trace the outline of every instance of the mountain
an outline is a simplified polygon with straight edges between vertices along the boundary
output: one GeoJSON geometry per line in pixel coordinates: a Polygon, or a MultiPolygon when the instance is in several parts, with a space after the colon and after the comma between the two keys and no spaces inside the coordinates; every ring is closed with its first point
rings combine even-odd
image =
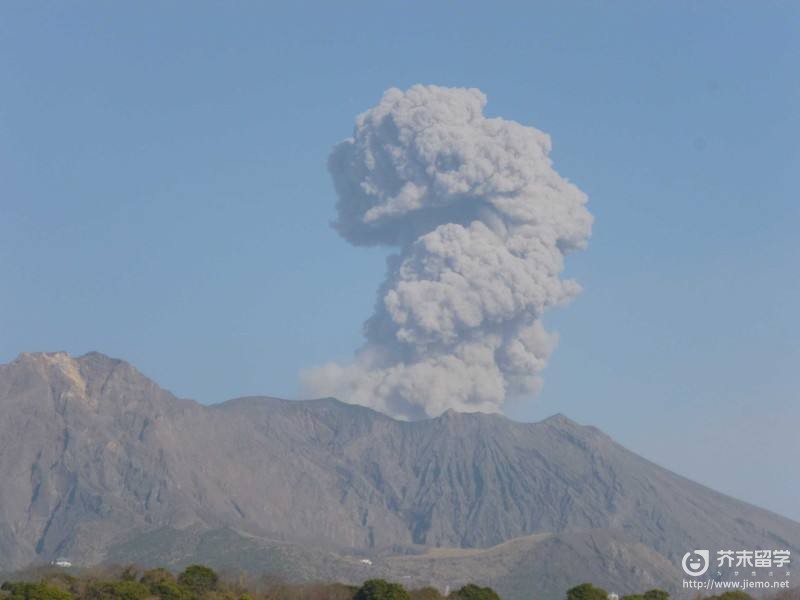
{"type": "Polygon", "coordinates": [[[25,354],[0,368],[0,571],[63,555],[82,565],[108,560],[179,565],[201,559],[222,567],[278,572],[297,579],[327,578],[354,581],[377,575],[443,586],[473,579],[495,585],[509,598],[554,597],[570,585],[590,578],[621,592],[680,583],[677,566],[686,550],[780,548],[800,552],[800,524],[726,496],[670,472],[626,450],[602,432],[557,415],[538,423],[518,423],[498,415],[447,412],[435,419],[400,422],[372,410],[331,399],[291,401],[263,397],[241,398],[209,406],[172,396],[125,362],[93,352],[75,359],[65,353],[25,354]],[[358,561],[365,556],[374,561],[371,567],[358,561]]]}

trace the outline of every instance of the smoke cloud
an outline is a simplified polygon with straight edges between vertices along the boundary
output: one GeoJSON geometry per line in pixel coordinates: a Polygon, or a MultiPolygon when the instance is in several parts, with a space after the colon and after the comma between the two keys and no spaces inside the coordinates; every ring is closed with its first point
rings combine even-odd
{"type": "Polygon", "coordinates": [[[565,303],[581,291],[576,281],[560,279],[566,253],[586,247],[593,219],[585,207],[587,196],[553,169],[549,155],[551,144],[548,134],[512,121],[483,116],[486,97],[480,90],[416,85],[408,90],[388,89],[378,105],[357,117],[353,135],[334,147],[328,163],[338,196],[336,230],[354,246],[395,246],[400,251],[388,259],[387,275],[378,292],[374,312],[364,325],[365,343],[349,364],[331,363],[303,372],[303,384],[309,394],[336,396],[348,402],[366,405],[397,417],[413,419],[437,415],[446,410],[497,412],[507,397],[536,394],[541,385],[540,374],[556,344],[558,336],[545,330],[540,320],[547,308],[565,303]]]}

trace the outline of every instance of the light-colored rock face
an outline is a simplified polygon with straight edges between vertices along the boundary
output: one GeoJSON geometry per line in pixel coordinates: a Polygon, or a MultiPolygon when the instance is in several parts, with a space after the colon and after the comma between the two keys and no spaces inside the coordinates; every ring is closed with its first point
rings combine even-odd
{"type": "Polygon", "coordinates": [[[365,408],[328,400],[293,402],[267,398],[245,398],[207,407],[173,397],[127,364],[95,353],[76,358],[57,353],[24,355],[0,370],[0,568],[19,567],[33,560],[66,556],[79,563],[103,560],[109,548],[162,527],[197,530],[232,527],[242,534],[310,544],[317,548],[377,552],[426,547],[484,548],[534,533],[611,532],[609,548],[619,532],[670,562],[691,547],[786,547],[800,552],[800,525],[716,493],[666,471],[625,450],[602,433],[558,416],[533,424],[516,423],[497,415],[447,413],[438,418],[414,422],[400,422],[365,408]]]}
{"type": "Polygon", "coordinates": [[[86,392],[86,382],[81,373],[79,362],[65,352],[56,352],[54,353],[37,353],[33,354],[27,353],[20,355],[18,361],[23,362],[27,362],[39,369],[42,374],[46,377],[58,379],[62,377],[73,392],[81,396],[85,396],[86,392]]]}

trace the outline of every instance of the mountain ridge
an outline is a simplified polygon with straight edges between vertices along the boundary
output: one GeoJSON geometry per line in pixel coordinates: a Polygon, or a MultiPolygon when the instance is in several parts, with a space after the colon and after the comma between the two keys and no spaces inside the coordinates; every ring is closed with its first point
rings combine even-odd
{"type": "MultiPolygon", "coordinates": [[[[306,572],[328,573],[318,565],[339,564],[337,556],[368,553],[373,556],[416,556],[414,576],[436,569],[418,565],[442,561],[425,553],[437,548],[468,549],[503,557],[502,565],[524,564],[521,547],[533,555],[539,552],[527,541],[503,548],[504,543],[546,533],[554,536],[548,544],[584,558],[592,547],[579,536],[594,535],[612,553],[619,549],[617,559],[640,575],[620,575],[620,588],[668,576],[662,561],[674,564],[685,551],[699,547],[780,547],[800,551],[800,523],[718,493],[634,454],[596,428],[581,425],[558,413],[536,423],[520,423],[497,414],[447,412],[423,421],[400,421],[370,409],[327,398],[299,402],[251,395],[208,406],[172,395],[127,363],[95,352],[74,358],[65,353],[24,354],[0,368],[0,477],[8,484],[0,488],[0,570],[66,554],[83,565],[106,560],[133,539],[146,539],[160,531],[237,531],[280,553],[289,545],[329,554],[302,554],[317,565],[306,572]],[[634,544],[643,544],[653,556],[634,565],[634,544]]],[[[546,580],[548,571],[529,565],[546,580]]],[[[555,583],[563,566],[553,565],[555,583]]]]}

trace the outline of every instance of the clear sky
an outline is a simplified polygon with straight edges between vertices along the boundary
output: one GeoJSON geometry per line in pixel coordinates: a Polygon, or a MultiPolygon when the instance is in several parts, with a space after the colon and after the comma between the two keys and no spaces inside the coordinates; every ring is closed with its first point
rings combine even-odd
{"type": "Polygon", "coordinates": [[[553,136],[555,168],[587,192],[596,223],[588,251],[570,257],[568,271],[586,290],[572,305],[549,314],[545,322],[561,334],[540,397],[507,407],[512,419],[535,420],[556,412],[599,427],[638,453],[703,483],[800,520],[800,272],[800,213],[796,180],[800,169],[800,4],[793,2],[635,2],[606,3],[362,2],[212,3],[2,2],[0,14],[0,361],[7,362],[23,351],[99,351],[128,360],[176,394],[209,403],[248,393],[298,397],[298,370],[333,359],[346,360],[361,343],[361,322],[370,314],[387,251],[352,247],[329,228],[336,198],[324,163],[332,145],[351,133],[355,115],[375,104],[385,89],[421,83],[480,87],[489,97],[487,113],[538,127],[553,136]]]}

